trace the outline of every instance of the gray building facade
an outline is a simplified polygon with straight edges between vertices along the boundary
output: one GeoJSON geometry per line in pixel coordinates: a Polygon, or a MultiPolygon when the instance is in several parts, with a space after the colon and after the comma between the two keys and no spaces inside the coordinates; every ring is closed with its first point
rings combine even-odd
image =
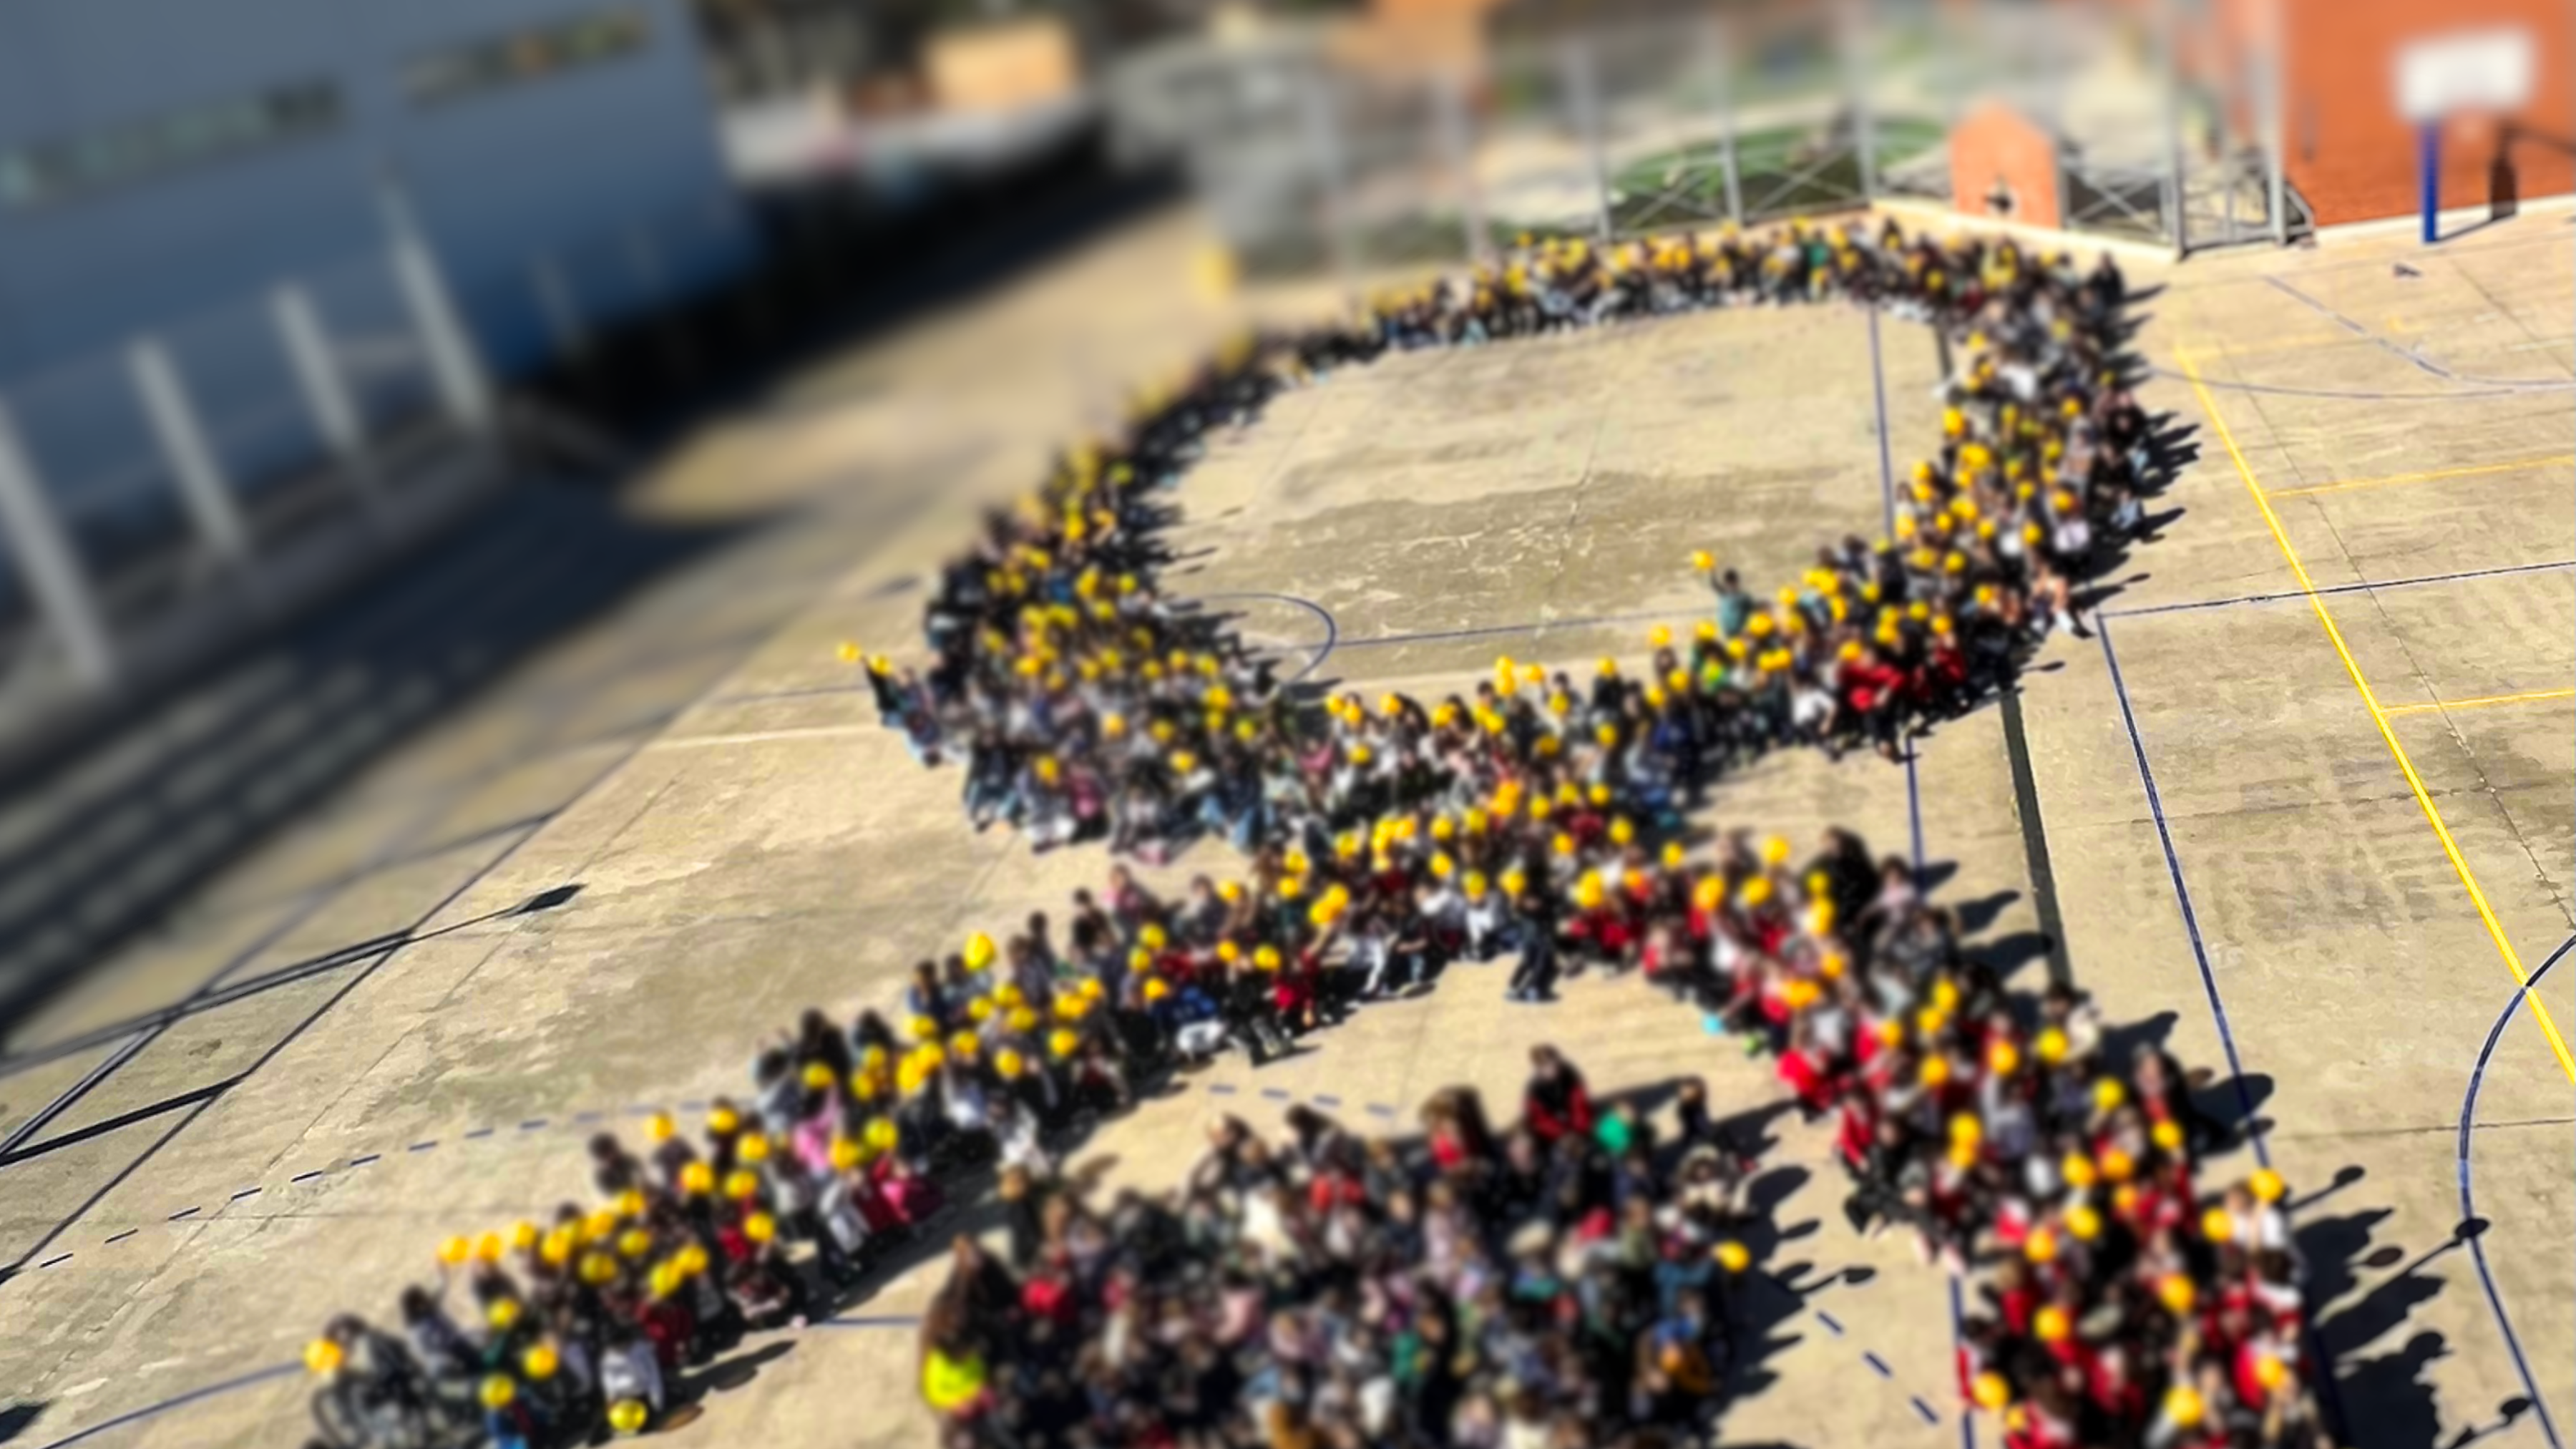
{"type": "Polygon", "coordinates": [[[385,243],[374,178],[396,176],[486,366],[505,376],[541,361],[574,328],[601,323],[657,297],[681,294],[744,263],[752,243],[725,172],[699,52],[679,0],[0,0],[0,384],[365,256],[385,243]]]}

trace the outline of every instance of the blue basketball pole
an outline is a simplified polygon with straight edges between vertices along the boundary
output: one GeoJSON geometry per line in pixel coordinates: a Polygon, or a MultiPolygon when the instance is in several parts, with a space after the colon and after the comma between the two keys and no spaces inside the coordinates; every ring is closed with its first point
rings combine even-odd
{"type": "Polygon", "coordinates": [[[2440,126],[2437,120],[2419,124],[2419,169],[2422,217],[2422,241],[2429,246],[2439,241],[2440,179],[2440,126]]]}

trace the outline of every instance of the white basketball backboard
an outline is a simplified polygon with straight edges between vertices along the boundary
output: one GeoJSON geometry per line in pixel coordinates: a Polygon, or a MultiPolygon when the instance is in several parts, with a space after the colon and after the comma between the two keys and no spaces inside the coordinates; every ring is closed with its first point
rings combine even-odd
{"type": "Polygon", "coordinates": [[[2407,119],[2421,124],[2464,112],[2510,112],[2529,103],[2535,64],[2533,39],[2525,28],[2499,28],[2435,36],[2403,46],[2397,56],[2395,77],[2399,110],[2407,119]]]}

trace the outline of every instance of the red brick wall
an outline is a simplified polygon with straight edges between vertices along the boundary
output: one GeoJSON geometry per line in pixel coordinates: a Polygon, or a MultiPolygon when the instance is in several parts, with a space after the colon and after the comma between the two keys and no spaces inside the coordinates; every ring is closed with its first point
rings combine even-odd
{"type": "MultiPolygon", "coordinates": [[[[2281,0],[2286,36],[2284,143],[2287,174],[2323,225],[2405,215],[2419,208],[2414,128],[2396,111],[2394,58],[2404,42],[2459,31],[2518,24],[2532,32],[2538,67],[2532,102],[2518,117],[2519,130],[2461,121],[2445,127],[2441,203],[2446,208],[2485,205],[2490,199],[2491,171],[2500,154],[2509,162],[2521,198],[2576,191],[2576,93],[2571,92],[2568,56],[2576,37],[2569,0],[2281,0]]],[[[2227,9],[2239,15],[2264,0],[2235,0],[2227,9]]]]}
{"type": "Polygon", "coordinates": [[[2058,155],[2054,139],[2040,127],[2005,105],[1990,101],[1971,110],[1950,133],[1950,151],[1954,208],[1965,214],[1979,216],[1998,215],[1992,203],[1999,186],[2011,196],[2011,209],[2001,214],[2011,221],[2052,229],[2062,224],[2058,190],[2058,155]]]}

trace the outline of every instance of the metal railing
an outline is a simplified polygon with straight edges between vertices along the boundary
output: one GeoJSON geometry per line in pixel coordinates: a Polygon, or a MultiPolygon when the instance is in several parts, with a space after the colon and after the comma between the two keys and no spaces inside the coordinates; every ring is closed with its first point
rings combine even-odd
{"type": "MultiPolygon", "coordinates": [[[[0,381],[0,735],[33,701],[93,698],[127,683],[143,637],[210,588],[252,597],[280,595],[266,576],[279,556],[317,529],[357,526],[373,546],[392,544],[435,509],[411,493],[450,486],[453,471],[425,465],[459,446],[480,447],[495,428],[484,357],[400,193],[389,182],[379,190],[383,245],[193,315],[175,318],[117,348],[0,381]]],[[[515,360],[578,360],[601,331],[684,300],[708,279],[698,265],[747,241],[731,208],[701,207],[596,237],[486,282],[474,299],[486,342],[515,360]]]]}
{"type": "MultiPolygon", "coordinates": [[[[2103,6],[1860,0],[1802,5],[1748,2],[1715,15],[1624,24],[1532,39],[1477,39],[1444,75],[1415,63],[1351,62],[1294,31],[1261,50],[1193,55],[1184,85],[1135,76],[1164,143],[1180,149],[1220,231],[1252,270],[1327,267],[1344,274],[1481,257],[1524,236],[1574,235],[1605,240],[1858,208],[1887,198],[1953,204],[1952,131],[1978,103],[1998,101],[2059,142],[2058,214],[2065,228],[2181,247],[2299,235],[2306,210],[2278,173],[2277,142],[2183,144],[2187,121],[2206,84],[2184,71],[2180,20],[2103,6]]],[[[2255,64],[2240,81],[2277,130],[2271,70],[2255,64]]]]}

